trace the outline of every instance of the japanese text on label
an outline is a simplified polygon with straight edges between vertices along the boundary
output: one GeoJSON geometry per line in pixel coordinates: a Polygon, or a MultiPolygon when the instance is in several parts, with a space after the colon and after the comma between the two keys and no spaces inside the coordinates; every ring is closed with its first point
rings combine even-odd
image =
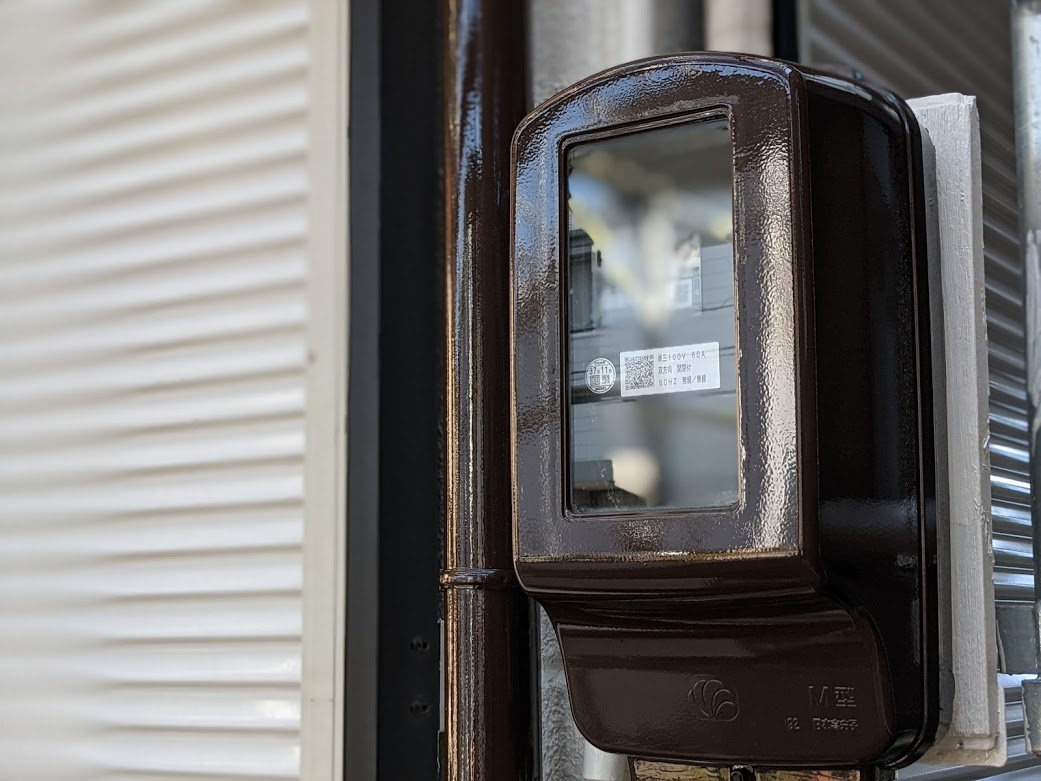
{"type": "Polygon", "coordinates": [[[699,390],[718,389],[720,385],[719,342],[702,343],[624,352],[620,353],[621,396],[628,397],[699,390]]]}

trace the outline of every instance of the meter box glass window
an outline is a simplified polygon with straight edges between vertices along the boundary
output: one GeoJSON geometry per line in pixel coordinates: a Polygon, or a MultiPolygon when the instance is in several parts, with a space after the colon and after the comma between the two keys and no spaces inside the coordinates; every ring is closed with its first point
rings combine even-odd
{"type": "Polygon", "coordinates": [[[567,150],[569,369],[570,502],[573,511],[628,509],[635,507],[705,508],[734,505],[738,496],[738,425],[733,228],[733,149],[727,115],[710,115],[671,126],[576,143],[567,150]]]}

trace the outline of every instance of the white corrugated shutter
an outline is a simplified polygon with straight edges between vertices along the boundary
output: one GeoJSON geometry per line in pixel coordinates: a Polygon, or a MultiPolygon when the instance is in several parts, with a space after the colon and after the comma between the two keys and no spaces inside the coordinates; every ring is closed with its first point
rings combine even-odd
{"type": "Polygon", "coordinates": [[[307,211],[308,6],[305,0],[173,0],[154,2],[16,0],[0,6],[0,779],[297,779],[300,750],[301,615],[307,211]]]}
{"type": "MultiPolygon", "coordinates": [[[[952,92],[978,96],[981,135],[987,323],[989,344],[991,457],[995,561],[995,595],[1001,604],[1032,602],[1033,593],[1024,337],[1024,280],[1018,242],[1018,218],[1008,3],[1003,0],[954,4],[945,0],[881,0],[856,4],[837,0],[806,0],[800,29],[801,60],[813,64],[851,65],[907,97],[952,92]]],[[[1034,760],[1025,753],[1019,677],[1002,676],[1006,689],[1010,767],[1022,766],[1034,760]]],[[[986,771],[955,769],[933,772],[929,777],[965,778],[986,771]]]]}

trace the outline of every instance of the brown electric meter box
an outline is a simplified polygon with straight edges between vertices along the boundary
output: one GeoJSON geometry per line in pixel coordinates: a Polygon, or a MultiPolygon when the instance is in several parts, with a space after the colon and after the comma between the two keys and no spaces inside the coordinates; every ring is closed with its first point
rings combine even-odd
{"type": "Polygon", "coordinates": [[[912,112],[901,99],[858,81],[767,58],[692,53],[640,61],[591,77],[550,99],[522,121],[513,147],[512,372],[515,567],[523,588],[545,608],[560,641],[574,716],[584,737],[605,751],[680,762],[814,768],[900,767],[919,757],[940,734],[947,716],[937,564],[937,525],[946,453],[939,410],[943,352],[931,336],[923,141],[912,112]]]}

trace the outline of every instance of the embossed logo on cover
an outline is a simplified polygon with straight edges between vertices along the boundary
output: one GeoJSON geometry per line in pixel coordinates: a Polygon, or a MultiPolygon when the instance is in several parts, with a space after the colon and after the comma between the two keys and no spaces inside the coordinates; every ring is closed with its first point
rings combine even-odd
{"type": "Polygon", "coordinates": [[[719,679],[699,679],[689,692],[689,696],[695,707],[695,712],[698,717],[706,720],[723,721],[733,721],[739,714],[739,706],[736,693],[725,685],[719,679]]]}

